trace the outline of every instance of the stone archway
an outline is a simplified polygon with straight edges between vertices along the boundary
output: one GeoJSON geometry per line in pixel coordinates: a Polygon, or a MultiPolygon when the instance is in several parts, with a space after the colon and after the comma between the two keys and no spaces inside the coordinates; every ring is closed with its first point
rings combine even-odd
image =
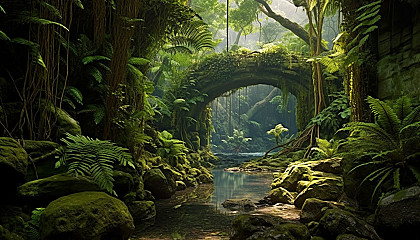
{"type": "Polygon", "coordinates": [[[285,88],[297,98],[296,115],[299,130],[304,128],[313,115],[313,90],[311,76],[311,66],[305,59],[298,55],[289,52],[282,47],[278,47],[273,50],[268,51],[241,53],[231,53],[217,54],[205,60],[192,71],[190,73],[188,78],[195,81],[195,86],[187,90],[203,96],[202,101],[198,102],[190,108],[188,116],[197,119],[197,124],[189,129],[198,140],[198,146],[193,146],[196,148],[208,146],[209,132],[207,128],[206,122],[208,115],[205,110],[210,102],[224,93],[242,87],[260,84],[270,85],[281,89],[285,88]]]}

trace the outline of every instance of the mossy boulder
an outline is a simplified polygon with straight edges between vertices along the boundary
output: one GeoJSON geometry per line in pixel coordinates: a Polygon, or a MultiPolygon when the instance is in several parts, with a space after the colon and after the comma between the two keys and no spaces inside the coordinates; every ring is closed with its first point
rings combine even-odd
{"type": "Polygon", "coordinates": [[[65,171],[64,167],[59,168],[55,168],[55,164],[57,161],[56,154],[57,156],[57,149],[60,145],[57,143],[49,141],[43,141],[25,140],[23,146],[29,157],[30,157],[33,164],[29,164],[26,179],[26,181],[30,181],[42,178],[44,178],[61,173],[65,171]]]}
{"type": "Polygon", "coordinates": [[[332,158],[328,159],[324,159],[315,161],[310,161],[302,164],[305,165],[306,165],[312,169],[310,170],[317,171],[328,173],[338,174],[342,173],[341,162],[342,159],[340,158],[332,158]]]}
{"type": "Polygon", "coordinates": [[[412,239],[411,236],[418,236],[418,229],[420,226],[420,186],[414,186],[386,197],[381,200],[377,209],[375,216],[375,227],[382,238],[387,239],[412,239]]]}
{"type": "Polygon", "coordinates": [[[251,200],[247,199],[226,199],[222,204],[223,207],[232,211],[251,211],[256,209],[256,206],[251,200]]]}
{"type": "Polygon", "coordinates": [[[129,204],[128,205],[128,209],[133,218],[135,222],[143,220],[146,220],[155,217],[156,213],[155,205],[153,201],[134,201],[129,204]]]}
{"type": "Polygon", "coordinates": [[[243,214],[245,215],[240,215],[236,216],[232,223],[232,227],[233,233],[231,240],[244,240],[250,237],[257,232],[263,232],[265,229],[273,227],[280,222],[285,222],[281,218],[263,215],[249,215],[243,214]]]}
{"type": "Polygon", "coordinates": [[[72,240],[76,239],[80,240],[105,239],[119,239],[124,240],[129,239],[134,230],[134,224],[133,219],[128,210],[127,206],[121,201],[102,192],[88,192],[77,193],[62,197],[50,203],[41,216],[40,227],[40,235],[43,240],[72,240]]]}
{"type": "Polygon", "coordinates": [[[337,177],[321,177],[313,180],[304,190],[299,193],[294,202],[294,205],[299,208],[302,207],[306,199],[311,198],[315,198],[323,200],[334,201],[338,200],[339,197],[344,193],[343,188],[343,181],[341,177],[335,176],[337,177]]]}
{"type": "Polygon", "coordinates": [[[343,208],[344,208],[344,206],[338,203],[330,201],[324,201],[319,199],[313,198],[310,198],[306,199],[302,207],[302,209],[300,215],[300,222],[304,223],[308,223],[314,221],[319,221],[326,210],[326,209],[343,208]]]}
{"type": "Polygon", "coordinates": [[[24,184],[18,187],[17,193],[18,197],[28,203],[34,207],[44,207],[48,205],[48,203],[60,197],[68,195],[74,193],[86,191],[101,191],[98,185],[87,177],[73,177],[67,174],[62,174],[58,174],[50,177],[32,181],[24,184]]]}
{"type": "Polygon", "coordinates": [[[133,177],[128,173],[122,171],[114,170],[113,173],[114,182],[114,186],[113,189],[114,189],[118,196],[124,196],[129,193],[135,191],[135,185],[133,177]]]}
{"type": "Polygon", "coordinates": [[[154,197],[159,198],[169,198],[175,193],[176,189],[176,182],[170,170],[163,170],[166,174],[163,173],[161,169],[157,168],[153,168],[146,172],[144,176],[144,185],[145,189],[150,190],[154,197]]]}
{"type": "Polygon", "coordinates": [[[283,224],[277,225],[273,228],[266,231],[254,233],[250,238],[251,239],[271,239],[292,240],[310,240],[311,237],[308,229],[305,225],[301,224],[293,223],[285,223],[283,224]]]}
{"type": "Polygon", "coordinates": [[[4,137],[0,137],[0,184],[2,191],[2,198],[0,201],[6,201],[10,195],[14,195],[17,186],[25,181],[26,173],[27,175],[28,160],[26,151],[23,148],[17,141],[11,138],[4,137]]]}
{"type": "Polygon", "coordinates": [[[276,188],[271,190],[266,198],[267,201],[272,204],[280,203],[293,204],[294,200],[295,197],[297,193],[292,193],[288,191],[284,188],[280,187],[276,188]]]}
{"type": "Polygon", "coordinates": [[[363,220],[357,217],[353,214],[347,211],[339,209],[328,209],[320,220],[319,225],[317,229],[317,235],[325,237],[327,239],[336,239],[336,237],[342,234],[351,234],[361,238],[366,238],[372,240],[380,240],[382,239],[378,236],[373,227],[363,220]]]}
{"type": "MultiPolygon", "coordinates": [[[[11,205],[0,205],[0,225],[9,231],[11,236],[13,236],[12,240],[13,239],[24,239],[20,236],[24,236],[26,234],[25,227],[25,222],[29,220],[29,216],[23,213],[22,208],[17,206],[11,205]],[[20,237],[15,237],[18,236],[20,237]]],[[[4,239],[2,238],[0,237],[0,239],[4,239]]]]}
{"type": "Polygon", "coordinates": [[[290,164],[287,168],[278,178],[274,179],[274,181],[272,185],[272,189],[274,189],[278,187],[282,187],[289,191],[294,192],[296,192],[297,186],[299,181],[304,180],[309,180],[308,177],[309,171],[310,173],[310,168],[306,166],[299,163],[292,163],[294,164],[290,164]]]}

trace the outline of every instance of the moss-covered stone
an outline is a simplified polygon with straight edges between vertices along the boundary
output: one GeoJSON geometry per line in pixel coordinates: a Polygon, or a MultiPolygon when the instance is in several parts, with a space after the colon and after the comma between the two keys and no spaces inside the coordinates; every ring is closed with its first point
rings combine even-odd
{"type": "Polygon", "coordinates": [[[32,181],[24,184],[18,187],[17,193],[20,198],[27,202],[34,207],[42,207],[47,206],[48,203],[60,197],[74,193],[86,191],[101,191],[98,185],[87,177],[73,177],[67,174],[59,174],[50,177],[32,181]]]}
{"type": "Polygon", "coordinates": [[[114,186],[113,188],[115,192],[116,192],[118,196],[123,196],[133,191],[135,191],[135,185],[133,177],[128,173],[121,171],[114,170],[113,173],[114,182],[114,186]]]}
{"type": "Polygon", "coordinates": [[[414,186],[403,190],[384,198],[380,202],[375,215],[375,227],[382,238],[387,239],[410,239],[410,236],[414,236],[418,235],[418,228],[420,225],[420,186],[414,186]]]}
{"type": "Polygon", "coordinates": [[[0,202],[4,202],[13,197],[15,191],[17,186],[24,181],[27,173],[28,161],[26,152],[17,141],[11,138],[4,137],[0,137],[0,186],[2,190],[2,196],[3,196],[0,200],[0,202]]]}
{"type": "Polygon", "coordinates": [[[324,212],[324,210],[328,209],[339,208],[343,208],[345,207],[335,202],[328,201],[324,201],[319,199],[313,198],[309,198],[307,199],[306,199],[302,207],[302,209],[300,215],[300,222],[304,223],[308,223],[312,221],[319,221],[321,218],[324,212]]]}
{"type": "Polygon", "coordinates": [[[267,200],[272,204],[278,203],[282,203],[293,204],[296,193],[294,194],[291,193],[284,188],[280,187],[273,189],[268,193],[267,200]]]}
{"type": "Polygon", "coordinates": [[[353,214],[347,211],[339,209],[330,209],[325,212],[324,216],[320,219],[318,229],[318,235],[325,237],[327,239],[334,239],[338,236],[342,234],[352,234],[359,237],[368,239],[373,240],[380,240],[382,239],[378,236],[373,227],[368,224],[363,220],[357,217],[353,214]]]}
{"type": "Polygon", "coordinates": [[[43,141],[25,140],[23,146],[28,155],[31,159],[32,164],[29,164],[28,168],[28,172],[26,177],[26,181],[30,181],[42,178],[44,178],[61,173],[65,171],[64,167],[59,168],[55,168],[55,164],[57,161],[56,157],[57,153],[56,149],[61,145],[57,143],[49,141],[43,141]]]}
{"type": "Polygon", "coordinates": [[[299,208],[302,207],[306,199],[311,198],[315,198],[323,200],[333,201],[337,201],[339,197],[343,194],[343,181],[341,177],[335,176],[337,177],[324,177],[313,180],[308,186],[308,187],[299,193],[294,202],[294,205],[299,208]]]}
{"type": "MultiPolygon", "coordinates": [[[[0,205],[0,225],[9,231],[12,237],[16,235],[20,236],[24,236],[25,234],[25,222],[28,221],[29,217],[30,216],[28,216],[22,212],[22,208],[17,206],[11,205],[0,205]]],[[[15,239],[24,239],[21,237],[17,238],[15,239]]],[[[4,239],[2,238],[0,237],[0,239],[4,239]]]]}
{"type": "Polygon", "coordinates": [[[368,240],[365,238],[361,238],[352,234],[341,234],[337,236],[336,240],[368,240]]]}
{"type": "Polygon", "coordinates": [[[185,190],[187,186],[186,185],[183,181],[176,181],[176,189],[177,191],[184,190],[185,190]]]}
{"type": "Polygon", "coordinates": [[[302,165],[298,163],[294,163],[290,165],[289,165],[282,175],[281,174],[281,178],[275,179],[271,189],[273,189],[277,187],[282,187],[292,192],[296,192],[298,182],[302,180],[308,180],[307,175],[310,171],[310,168],[306,166],[302,165]]]}
{"type": "Polygon", "coordinates": [[[257,208],[256,207],[256,206],[251,200],[247,199],[226,199],[222,204],[223,207],[232,211],[251,211],[257,208]]]}
{"type": "Polygon", "coordinates": [[[163,173],[161,169],[157,168],[153,168],[145,173],[144,178],[144,185],[145,189],[150,190],[154,197],[159,198],[169,198],[175,193],[176,189],[176,184],[175,180],[171,174],[170,175],[170,170],[166,170],[167,176],[163,173]]]}
{"type": "Polygon", "coordinates": [[[134,220],[135,221],[139,221],[149,219],[155,217],[156,214],[155,205],[153,201],[133,201],[128,205],[128,209],[134,220]]]}
{"type": "Polygon", "coordinates": [[[72,240],[76,239],[81,240],[104,239],[119,239],[124,240],[128,239],[134,230],[134,224],[133,219],[126,206],[123,202],[102,192],[81,192],[62,197],[50,203],[41,216],[40,229],[41,238],[45,240],[54,240],[58,239],[65,240],[72,240]]]}
{"type": "Polygon", "coordinates": [[[285,221],[280,218],[270,216],[260,215],[262,216],[248,215],[243,215],[238,215],[233,221],[232,226],[233,234],[231,238],[233,240],[244,240],[250,237],[257,232],[263,232],[265,229],[274,227],[275,225],[285,221]]]}

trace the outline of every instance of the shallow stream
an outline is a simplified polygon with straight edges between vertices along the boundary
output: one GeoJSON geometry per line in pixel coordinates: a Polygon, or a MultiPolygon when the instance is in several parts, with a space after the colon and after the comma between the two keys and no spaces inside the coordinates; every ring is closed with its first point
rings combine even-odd
{"type": "Polygon", "coordinates": [[[136,230],[132,239],[139,240],[151,239],[155,240],[160,239],[228,239],[231,223],[234,217],[235,212],[226,211],[221,205],[226,199],[231,198],[239,199],[243,198],[247,198],[256,202],[264,197],[269,191],[272,178],[270,174],[249,174],[238,172],[226,172],[221,169],[213,169],[214,184],[204,184],[178,192],[169,199],[157,200],[156,205],[157,214],[155,219],[136,225],[136,230]]]}

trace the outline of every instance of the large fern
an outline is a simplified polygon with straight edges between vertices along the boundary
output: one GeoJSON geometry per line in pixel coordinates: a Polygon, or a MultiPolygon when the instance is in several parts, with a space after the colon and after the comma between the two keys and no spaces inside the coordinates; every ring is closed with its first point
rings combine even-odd
{"type": "Polygon", "coordinates": [[[95,182],[103,189],[115,195],[117,195],[113,189],[113,168],[116,163],[118,163],[124,166],[130,166],[134,168],[131,156],[127,149],[120,147],[109,141],[100,140],[80,135],[72,135],[66,132],[67,138],[60,139],[66,144],[65,150],[60,152],[62,153],[56,164],[56,168],[64,165],[68,166],[68,173],[74,176],[92,176],[95,182]]]}
{"type": "Polygon", "coordinates": [[[209,30],[207,24],[200,20],[193,20],[181,26],[179,30],[168,37],[168,42],[169,44],[165,50],[166,51],[173,54],[178,52],[191,54],[206,48],[210,49],[214,49],[214,44],[212,34],[209,30]]]}
{"type": "Polygon", "coordinates": [[[388,104],[380,100],[370,97],[367,100],[375,117],[375,123],[353,122],[348,124],[340,130],[350,131],[351,134],[344,145],[347,151],[351,151],[351,154],[360,157],[354,161],[361,159],[368,159],[353,167],[347,174],[362,172],[365,167],[374,166],[376,170],[364,176],[361,185],[368,184],[373,184],[372,202],[378,192],[385,193],[394,190],[399,190],[400,188],[420,181],[420,107],[413,109],[409,99],[406,97],[399,98],[392,107],[388,104]]]}

